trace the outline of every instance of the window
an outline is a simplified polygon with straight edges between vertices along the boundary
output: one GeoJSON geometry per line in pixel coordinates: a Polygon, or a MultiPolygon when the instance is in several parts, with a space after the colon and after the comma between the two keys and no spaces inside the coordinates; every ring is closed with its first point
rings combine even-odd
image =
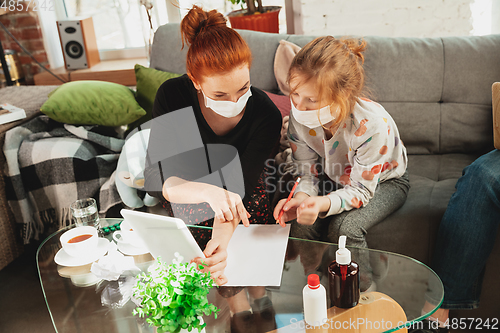
{"type": "MultiPolygon", "coordinates": [[[[44,34],[44,41],[51,68],[62,67],[64,63],[55,21],[80,17],[92,17],[95,29],[97,44],[100,52],[101,60],[105,60],[125,58],[137,58],[146,56],[145,41],[148,35],[149,22],[144,5],[140,5],[141,1],[147,1],[152,3],[151,17],[154,30],[168,22],[170,17],[172,22],[180,22],[180,18],[184,16],[194,3],[206,9],[216,9],[221,13],[226,14],[241,7],[232,4],[227,0],[54,0],[56,12],[44,11],[38,11],[44,34]]],[[[285,33],[286,31],[284,0],[266,0],[264,5],[278,5],[283,7],[280,13],[280,32],[285,33]]]]}
{"type": "Polygon", "coordinates": [[[102,51],[109,50],[137,48],[145,47],[145,40],[149,27],[149,21],[146,12],[146,7],[139,2],[151,3],[153,6],[151,10],[151,18],[154,29],[163,24],[167,23],[167,13],[165,0],[145,0],[141,1],[137,0],[63,0],[66,11],[67,18],[79,17],[92,17],[93,19],[98,48],[102,51]]]}

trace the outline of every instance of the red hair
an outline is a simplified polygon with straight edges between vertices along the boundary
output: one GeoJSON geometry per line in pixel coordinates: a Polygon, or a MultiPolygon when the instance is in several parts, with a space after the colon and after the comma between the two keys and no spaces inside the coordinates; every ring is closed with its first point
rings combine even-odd
{"type": "Polygon", "coordinates": [[[182,20],[180,25],[183,48],[185,43],[190,45],[187,55],[186,66],[187,72],[189,76],[198,82],[202,82],[202,77],[216,73],[223,73],[246,64],[250,67],[252,59],[250,48],[240,35],[233,29],[226,26],[226,20],[223,15],[215,10],[212,10],[207,12],[198,6],[194,5],[182,20]]]}

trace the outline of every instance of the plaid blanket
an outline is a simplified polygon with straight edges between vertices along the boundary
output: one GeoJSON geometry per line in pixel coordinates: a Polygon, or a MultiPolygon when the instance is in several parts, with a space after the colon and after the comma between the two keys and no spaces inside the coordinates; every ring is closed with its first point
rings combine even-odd
{"type": "Polygon", "coordinates": [[[117,162],[124,140],[117,137],[116,133],[110,134],[110,129],[98,126],[82,126],[78,127],[53,121],[44,114],[6,132],[3,148],[7,163],[5,172],[6,193],[8,202],[14,214],[17,223],[21,224],[22,236],[25,244],[52,230],[56,230],[71,223],[70,204],[78,199],[89,197],[97,199],[100,216],[104,215],[109,208],[121,202],[112,175],[116,168],[117,162]]]}

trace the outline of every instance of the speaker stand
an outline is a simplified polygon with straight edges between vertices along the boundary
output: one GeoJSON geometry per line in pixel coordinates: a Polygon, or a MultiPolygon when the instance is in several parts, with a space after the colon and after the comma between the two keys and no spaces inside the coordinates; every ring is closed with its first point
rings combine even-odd
{"type": "Polygon", "coordinates": [[[6,62],[5,55],[3,47],[1,40],[0,41],[0,60],[2,67],[7,86],[12,86],[14,85],[14,81],[12,81],[10,73],[10,71],[6,62]]]}

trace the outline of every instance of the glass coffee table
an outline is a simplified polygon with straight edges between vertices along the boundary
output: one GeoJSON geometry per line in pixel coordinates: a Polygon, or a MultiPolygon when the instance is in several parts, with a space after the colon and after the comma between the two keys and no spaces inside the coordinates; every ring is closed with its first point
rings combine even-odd
{"type": "MultiPolygon", "coordinates": [[[[318,274],[328,293],[328,281],[327,268],[330,262],[335,259],[336,244],[297,239],[289,237],[280,287],[261,287],[272,302],[272,307],[266,309],[267,316],[261,316],[252,331],[257,332],[323,332],[340,330],[362,332],[381,332],[406,331],[405,327],[418,327],[419,323],[440,307],[443,299],[443,286],[437,275],[427,266],[416,260],[405,256],[387,252],[348,247],[352,253],[352,259],[361,265],[361,291],[360,304],[354,308],[346,310],[333,307],[329,309],[330,321],[320,329],[312,329],[305,325],[303,319],[302,291],[307,282],[307,276],[312,273],[318,274]],[[425,301],[430,311],[422,312],[425,301]]],[[[40,280],[46,303],[56,332],[131,333],[154,332],[153,328],[132,313],[136,305],[130,300],[131,288],[135,283],[134,276],[122,276],[116,281],[89,279],[90,263],[82,266],[68,267],[56,264],[54,259],[61,246],[59,240],[62,233],[75,226],[70,226],[51,235],[40,246],[37,252],[37,263],[40,280]]],[[[221,309],[216,320],[213,316],[203,317],[207,325],[206,332],[231,332],[231,323],[228,302],[214,287],[209,296],[209,301],[221,309]]],[[[135,254],[134,258],[136,265],[144,271],[154,261],[150,254],[135,254]]],[[[107,219],[100,220],[101,227],[118,223],[121,219],[107,219]]],[[[190,226],[190,228],[210,229],[205,227],[190,226]]],[[[106,238],[111,241],[113,236],[109,233],[106,238]]],[[[254,286],[241,291],[245,293],[254,286]]]]}

